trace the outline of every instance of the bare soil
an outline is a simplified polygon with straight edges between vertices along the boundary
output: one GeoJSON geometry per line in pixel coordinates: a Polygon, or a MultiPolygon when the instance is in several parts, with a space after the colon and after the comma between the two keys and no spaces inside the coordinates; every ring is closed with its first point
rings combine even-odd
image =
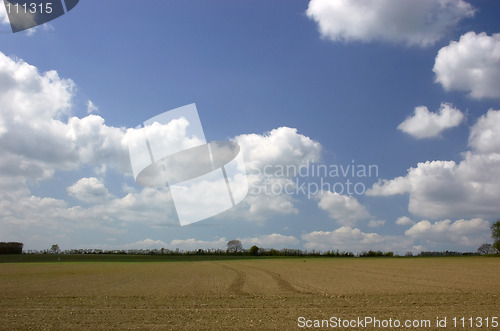
{"type": "MultiPolygon", "coordinates": [[[[465,317],[500,318],[500,259],[480,257],[449,257],[445,258],[321,258],[177,262],[152,262],[4,263],[0,264],[0,330],[71,330],[80,329],[103,330],[291,330],[298,329],[298,318],[303,316],[307,320],[320,320],[332,318],[353,319],[369,316],[381,320],[398,319],[402,322],[408,319],[431,320],[432,328],[412,328],[418,330],[436,329],[436,318],[447,318],[449,330],[453,329],[451,319],[465,317]]],[[[482,330],[500,329],[482,326],[482,330]]],[[[376,329],[367,325],[366,329],[376,329]]]]}

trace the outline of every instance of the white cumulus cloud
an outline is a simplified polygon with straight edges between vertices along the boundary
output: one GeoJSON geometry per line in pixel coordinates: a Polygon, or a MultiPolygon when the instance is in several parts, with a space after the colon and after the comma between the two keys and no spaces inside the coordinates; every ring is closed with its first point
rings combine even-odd
{"type": "Polygon", "coordinates": [[[500,153],[500,110],[496,110],[490,109],[487,114],[480,117],[477,122],[472,128],[469,138],[469,146],[471,146],[476,153],[500,153]]]}
{"type": "Polygon", "coordinates": [[[453,41],[447,46],[440,49],[436,57],[433,69],[435,75],[435,81],[443,86],[445,90],[457,90],[469,92],[470,97],[478,99],[485,98],[500,98],[500,90],[498,87],[500,84],[500,34],[494,34],[490,36],[485,33],[468,32],[460,37],[459,41],[453,41]]]}
{"type": "Polygon", "coordinates": [[[462,219],[453,222],[449,219],[432,223],[426,220],[421,221],[415,224],[409,229],[405,233],[407,236],[424,241],[432,246],[445,243],[451,243],[457,245],[466,246],[475,248],[490,239],[490,226],[489,222],[481,218],[473,218],[475,219],[466,220],[462,219]]]}
{"type": "Polygon", "coordinates": [[[273,248],[277,249],[288,248],[294,248],[298,246],[300,242],[296,237],[292,236],[288,236],[276,233],[272,233],[274,234],[263,235],[255,237],[251,237],[241,238],[240,240],[245,248],[248,248],[255,245],[261,248],[273,248]]]}
{"type": "Polygon", "coordinates": [[[440,108],[437,113],[430,112],[426,106],[420,106],[415,108],[413,116],[409,117],[398,126],[398,129],[418,139],[435,137],[439,136],[441,132],[447,129],[458,126],[463,121],[464,117],[462,112],[448,103],[442,103],[440,108]]]}
{"type": "Polygon", "coordinates": [[[61,78],[55,70],[39,74],[37,68],[19,59],[8,57],[0,52],[0,105],[0,151],[2,155],[0,162],[0,175],[28,177],[33,180],[43,180],[51,177],[56,170],[72,170],[83,164],[98,165],[106,164],[128,174],[130,168],[127,151],[123,141],[125,129],[108,126],[100,116],[92,115],[82,118],[70,117],[74,87],[73,81],[61,78]]]}
{"type": "Polygon", "coordinates": [[[367,233],[363,232],[359,229],[348,226],[344,226],[332,231],[316,231],[302,235],[301,237],[305,242],[304,246],[308,249],[331,250],[350,251],[355,253],[371,250],[394,251],[406,251],[411,245],[412,240],[401,236],[387,236],[374,233],[367,233]]]}
{"type": "Polygon", "coordinates": [[[402,216],[397,219],[395,223],[398,225],[406,226],[407,225],[413,225],[414,223],[410,218],[406,216],[402,216]]]}
{"type": "Polygon", "coordinates": [[[317,22],[322,37],[337,41],[361,41],[365,42],[380,41],[395,43],[401,43],[412,46],[426,46],[434,44],[441,39],[463,19],[474,16],[474,8],[464,0],[379,0],[375,1],[369,0],[311,0],[306,13],[308,17],[317,22]]]}
{"type": "MultiPolygon", "coordinates": [[[[17,58],[6,56],[0,52],[0,151],[0,218],[2,234],[10,238],[18,238],[33,247],[43,247],[56,239],[62,245],[71,245],[82,231],[94,231],[111,235],[123,234],[131,222],[148,226],[179,225],[169,188],[136,188],[128,187],[124,196],[112,195],[104,184],[107,169],[113,169],[126,176],[132,175],[126,136],[127,129],[107,125],[102,117],[94,114],[79,118],[72,115],[76,87],[72,80],[60,77],[57,71],[39,72],[37,68],[17,58]],[[89,206],[73,206],[61,199],[33,195],[28,185],[52,178],[57,171],[79,171],[83,168],[93,168],[101,178],[85,177],[67,187],[68,194],[76,199],[92,204],[89,206]],[[18,237],[19,232],[23,234],[23,238],[18,237]]],[[[249,179],[255,187],[261,188],[268,184],[266,179],[283,187],[286,183],[294,185],[293,176],[264,176],[263,169],[266,165],[298,166],[320,160],[321,144],[299,133],[294,128],[282,127],[263,134],[244,134],[234,138],[239,144],[249,172],[249,179]]],[[[270,214],[283,214],[298,213],[294,198],[285,192],[270,194],[263,192],[251,195],[231,211],[243,218],[265,220],[270,214]]],[[[226,240],[222,238],[214,241],[185,240],[168,243],[168,247],[191,248],[225,248],[226,240]]],[[[277,245],[290,246],[298,242],[293,237],[272,234],[244,240],[271,246],[277,245]]],[[[160,245],[164,242],[147,240],[136,244],[142,247],[160,245]]],[[[86,109],[95,112],[95,105],[89,100],[86,109]]]]}
{"type": "Polygon", "coordinates": [[[79,180],[75,183],[67,188],[69,195],[75,198],[84,202],[91,203],[102,203],[111,198],[112,196],[107,189],[104,184],[100,179],[93,177],[88,178],[83,178],[79,180]]]}
{"type": "Polygon", "coordinates": [[[416,167],[409,169],[407,175],[390,180],[382,180],[375,184],[367,191],[367,195],[378,196],[385,196],[398,194],[409,193],[409,212],[425,217],[437,218],[444,217],[471,217],[475,216],[492,217],[500,213],[500,207],[498,203],[500,175],[500,154],[476,155],[469,152],[465,154],[465,159],[458,163],[451,161],[430,161],[418,163],[416,167]]]}
{"type": "Polygon", "coordinates": [[[304,135],[300,134],[296,128],[281,127],[272,130],[264,134],[246,134],[237,136],[235,139],[240,146],[247,166],[250,172],[264,172],[264,167],[291,166],[289,165],[297,166],[304,165],[307,161],[312,162],[318,161],[320,157],[321,145],[317,142],[304,135]]]}
{"type": "Polygon", "coordinates": [[[301,134],[295,128],[281,127],[262,134],[244,134],[238,136],[234,139],[240,146],[245,163],[248,175],[249,192],[247,197],[233,212],[237,211],[239,216],[251,220],[264,221],[270,214],[297,214],[298,210],[294,205],[295,200],[293,195],[296,191],[295,173],[265,171],[269,169],[279,170],[284,169],[296,169],[309,163],[317,162],[320,158],[321,150],[321,144],[301,134]]]}
{"type": "Polygon", "coordinates": [[[405,176],[397,177],[391,180],[381,180],[375,184],[367,191],[367,195],[376,196],[386,196],[409,193],[409,211],[417,215],[433,218],[455,217],[453,218],[482,217],[486,218],[495,217],[500,213],[500,206],[497,199],[500,194],[500,154],[498,150],[499,111],[490,110],[487,114],[481,117],[471,129],[469,144],[473,149],[463,154],[464,158],[460,162],[440,160],[421,162],[415,167],[410,168],[405,176]]]}
{"type": "Polygon", "coordinates": [[[338,194],[337,192],[323,191],[316,196],[319,200],[318,205],[319,208],[328,212],[329,217],[335,220],[342,225],[352,225],[360,220],[372,217],[365,207],[359,203],[355,197],[338,194]]]}
{"type": "Polygon", "coordinates": [[[128,244],[122,246],[123,249],[157,249],[164,248],[168,246],[168,244],[160,240],[155,240],[148,238],[143,240],[128,244]]]}

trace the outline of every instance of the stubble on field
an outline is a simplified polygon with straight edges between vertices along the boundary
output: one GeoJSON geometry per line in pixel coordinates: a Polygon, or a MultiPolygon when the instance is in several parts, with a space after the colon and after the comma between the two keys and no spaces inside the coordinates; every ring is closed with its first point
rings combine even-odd
{"type": "Polygon", "coordinates": [[[65,263],[7,263],[0,265],[0,330],[31,329],[167,329],[175,330],[184,329],[297,329],[297,320],[300,315],[308,319],[328,319],[333,316],[345,319],[372,316],[381,319],[428,319],[434,322],[437,317],[491,317],[499,314],[500,260],[493,258],[463,258],[363,259],[320,258],[183,262],[105,263],[101,262],[65,263]]]}

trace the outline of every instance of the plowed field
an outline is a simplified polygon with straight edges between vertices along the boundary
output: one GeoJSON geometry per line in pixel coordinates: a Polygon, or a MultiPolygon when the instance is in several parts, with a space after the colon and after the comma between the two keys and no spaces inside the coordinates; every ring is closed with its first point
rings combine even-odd
{"type": "MultiPolygon", "coordinates": [[[[431,327],[412,328],[418,330],[436,329],[436,318],[447,318],[447,329],[453,329],[452,318],[485,318],[500,317],[500,259],[481,257],[455,257],[451,258],[329,258],[244,260],[180,262],[114,262],[0,263],[0,330],[65,330],[84,329],[99,330],[122,329],[155,330],[213,330],[218,329],[237,330],[286,330],[299,329],[299,317],[303,317],[302,321],[329,320],[333,317],[347,320],[370,317],[380,320],[431,320],[431,327]]],[[[372,325],[365,325],[365,329],[374,329],[372,325]]],[[[486,328],[484,323],[483,330],[491,330],[496,328],[486,328]]]]}

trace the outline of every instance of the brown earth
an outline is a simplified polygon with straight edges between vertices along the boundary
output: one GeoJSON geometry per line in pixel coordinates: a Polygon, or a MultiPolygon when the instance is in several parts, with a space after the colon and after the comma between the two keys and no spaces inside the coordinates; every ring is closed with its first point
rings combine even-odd
{"type": "MultiPolygon", "coordinates": [[[[104,330],[116,329],[161,330],[288,330],[299,329],[298,317],[312,321],[332,318],[351,319],[373,317],[379,320],[430,320],[431,327],[412,328],[416,330],[436,329],[436,318],[447,318],[447,330],[474,329],[480,318],[484,318],[482,330],[500,330],[491,326],[492,317],[500,318],[500,259],[480,257],[452,257],[446,258],[325,258],[246,260],[189,262],[146,262],[10,263],[0,263],[0,330],[70,330],[81,329],[104,330]],[[453,318],[465,317],[465,328],[453,328],[453,318]],[[468,317],[474,317],[472,328],[469,324],[468,317]],[[486,317],[490,326],[486,328],[486,317]]],[[[372,325],[365,325],[365,329],[374,329],[372,325]]],[[[342,328],[347,330],[364,328],[342,328]]]]}

